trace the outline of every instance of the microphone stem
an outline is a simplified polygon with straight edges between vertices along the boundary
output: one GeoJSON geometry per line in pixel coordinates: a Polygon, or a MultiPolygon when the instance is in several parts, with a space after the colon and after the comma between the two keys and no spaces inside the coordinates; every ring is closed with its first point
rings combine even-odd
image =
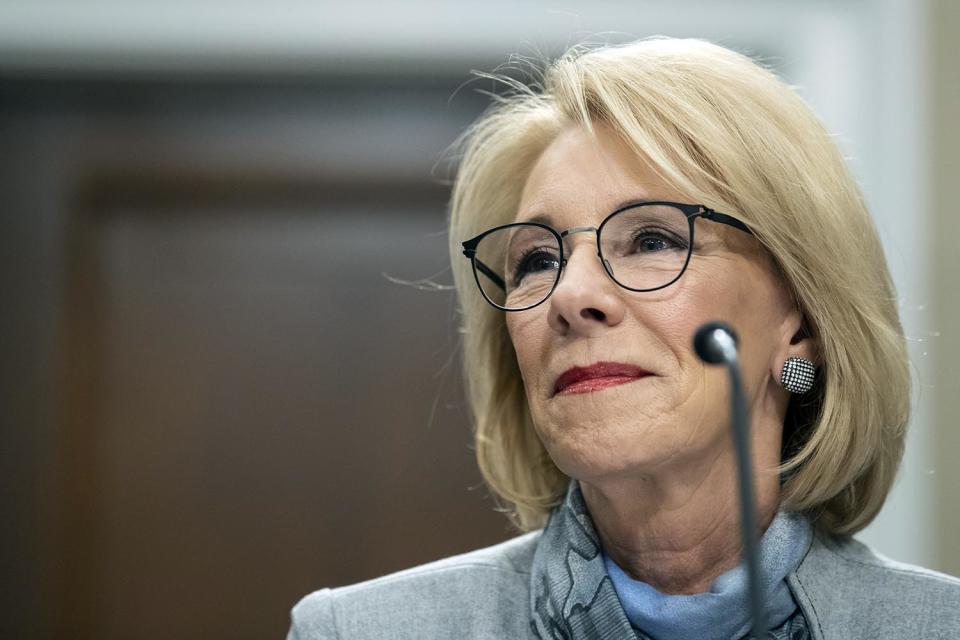
{"type": "Polygon", "coordinates": [[[756,540],[757,528],[752,476],[752,460],[750,454],[749,425],[749,415],[742,383],[738,358],[734,357],[728,363],[731,381],[732,429],[738,465],[738,479],[742,525],[741,529],[743,554],[747,569],[752,621],[752,637],[756,639],[765,637],[768,630],[762,590],[758,545],[756,540]]]}

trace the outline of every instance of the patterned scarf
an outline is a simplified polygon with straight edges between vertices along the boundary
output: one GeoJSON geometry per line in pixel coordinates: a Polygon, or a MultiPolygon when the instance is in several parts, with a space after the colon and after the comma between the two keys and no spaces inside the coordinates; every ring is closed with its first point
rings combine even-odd
{"type": "MultiPolygon", "coordinates": [[[[602,549],[577,481],[573,480],[564,500],[552,513],[536,549],[531,574],[531,627],[536,636],[544,640],[594,640],[634,638],[641,640],[655,640],[642,630],[633,627],[624,610],[607,570],[602,549]]],[[[798,609],[769,636],[778,640],[805,640],[810,637],[802,610],[798,609]]],[[[740,640],[735,636],[729,640],[740,640]]]]}

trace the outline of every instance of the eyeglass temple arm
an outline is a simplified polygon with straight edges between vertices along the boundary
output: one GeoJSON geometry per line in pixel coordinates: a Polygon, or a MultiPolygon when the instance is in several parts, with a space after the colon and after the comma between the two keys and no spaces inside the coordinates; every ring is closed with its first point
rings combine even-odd
{"type": "Polygon", "coordinates": [[[506,289],[504,280],[483,263],[482,261],[475,259],[475,263],[478,270],[485,275],[497,286],[505,292],[506,289]]]}
{"type": "Polygon", "coordinates": [[[484,263],[480,260],[476,258],[476,254],[474,249],[465,247],[463,253],[466,257],[470,258],[478,271],[483,274],[502,290],[506,292],[505,281],[484,263]]]}
{"type": "Polygon", "coordinates": [[[705,207],[700,216],[706,219],[731,226],[747,233],[753,235],[753,231],[737,218],[705,207]]]}

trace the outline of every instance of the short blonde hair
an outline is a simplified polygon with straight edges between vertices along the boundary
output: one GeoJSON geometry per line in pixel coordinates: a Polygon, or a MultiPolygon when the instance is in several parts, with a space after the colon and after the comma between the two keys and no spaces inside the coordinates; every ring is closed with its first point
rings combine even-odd
{"type": "Polygon", "coordinates": [[[733,214],[748,224],[776,262],[804,317],[806,331],[819,339],[821,368],[814,390],[790,404],[784,429],[782,506],[810,513],[819,528],[846,535],[866,527],[882,507],[901,460],[910,408],[910,381],[904,336],[883,251],[861,194],[831,137],[801,98],[770,71],[744,55],[701,40],[656,37],[618,46],[575,47],[540,71],[540,78],[528,84],[491,73],[509,86],[455,144],[460,161],[450,204],[450,254],[462,312],[466,384],[474,425],[476,453],[483,477],[520,530],[540,528],[570,481],[554,464],[535,433],[515,353],[506,329],[504,313],[487,305],[478,291],[460,243],[490,227],[513,220],[527,176],[544,148],[565,128],[602,122],[613,128],[667,183],[696,202],[733,214]]]}

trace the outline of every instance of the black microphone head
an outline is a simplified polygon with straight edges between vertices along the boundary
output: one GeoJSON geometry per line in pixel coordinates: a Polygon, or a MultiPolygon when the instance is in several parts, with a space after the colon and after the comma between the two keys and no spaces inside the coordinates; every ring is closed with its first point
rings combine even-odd
{"type": "Polygon", "coordinates": [[[717,321],[704,324],[696,332],[693,339],[693,346],[698,356],[704,361],[710,364],[721,364],[730,360],[732,351],[735,357],[735,349],[738,343],[737,335],[730,326],[722,322],[717,321]]]}

